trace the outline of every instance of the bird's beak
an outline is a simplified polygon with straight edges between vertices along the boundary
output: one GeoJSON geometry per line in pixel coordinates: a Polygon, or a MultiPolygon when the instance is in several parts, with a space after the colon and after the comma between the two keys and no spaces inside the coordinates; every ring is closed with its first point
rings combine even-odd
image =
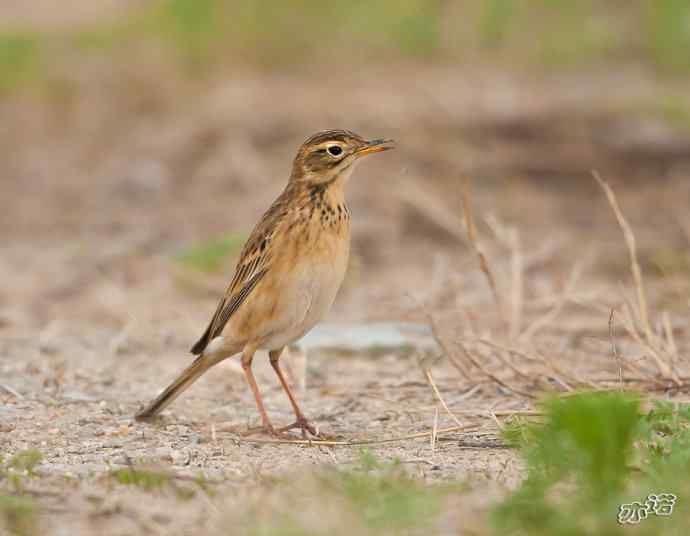
{"type": "Polygon", "coordinates": [[[355,154],[359,156],[363,156],[369,154],[380,152],[396,148],[394,140],[388,139],[376,139],[374,140],[367,141],[365,145],[361,148],[357,150],[355,154]]]}

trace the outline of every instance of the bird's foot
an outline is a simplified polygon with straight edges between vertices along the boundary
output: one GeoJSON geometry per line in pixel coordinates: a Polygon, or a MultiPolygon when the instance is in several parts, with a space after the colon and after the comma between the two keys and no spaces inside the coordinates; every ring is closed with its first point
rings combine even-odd
{"type": "Polygon", "coordinates": [[[253,435],[258,435],[260,434],[269,436],[278,439],[294,439],[294,437],[287,433],[284,428],[277,429],[270,425],[262,425],[258,426],[252,427],[241,433],[241,436],[246,437],[253,435]]]}
{"type": "Polygon", "coordinates": [[[260,434],[275,436],[276,430],[272,424],[265,424],[257,426],[251,427],[244,431],[239,435],[243,436],[248,436],[260,434]]]}
{"type": "Polygon", "coordinates": [[[299,428],[301,432],[302,437],[306,439],[307,437],[307,433],[316,438],[320,437],[318,432],[315,427],[310,424],[305,417],[301,416],[293,423],[277,430],[280,433],[286,432],[292,429],[299,428]]]}

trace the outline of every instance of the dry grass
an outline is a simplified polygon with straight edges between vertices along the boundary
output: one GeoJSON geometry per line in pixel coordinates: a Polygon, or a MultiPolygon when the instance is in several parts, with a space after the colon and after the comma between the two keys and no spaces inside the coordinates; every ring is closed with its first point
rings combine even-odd
{"type": "MultiPolygon", "coordinates": [[[[368,499],[387,515],[401,511],[373,501],[392,486],[395,505],[421,504],[421,515],[456,533],[474,519],[473,534],[488,534],[487,512],[491,504],[517,487],[525,472],[522,460],[499,439],[516,420],[544,419],[535,401],[545,393],[569,399],[583,389],[641,392],[643,398],[687,399],[690,337],[686,275],[680,267],[674,284],[649,268],[644,252],[659,243],[683,253],[689,250],[683,200],[662,190],[684,184],[684,138],[674,130],[672,152],[665,137],[627,141],[631,120],[641,120],[640,133],[659,133],[657,122],[646,123],[622,104],[602,105],[601,86],[615,82],[630,91],[638,80],[516,81],[491,73],[474,74],[418,65],[395,72],[362,71],[362,78],[276,74],[229,78],[193,87],[161,77],[161,87],[145,83],[123,92],[120,82],[76,82],[55,98],[71,103],[66,111],[42,99],[3,102],[7,128],[0,131],[8,158],[2,160],[3,196],[12,200],[3,214],[0,300],[7,305],[0,313],[0,432],[7,457],[37,447],[44,457],[34,476],[22,478],[22,500],[2,503],[30,527],[55,527],[75,534],[200,532],[225,534],[249,515],[277,532],[284,513],[299,509],[303,525],[317,530],[330,522],[364,535],[381,533],[361,520],[381,519],[367,510],[368,499]],[[400,140],[400,151],[359,171],[349,187],[355,219],[352,268],[331,319],[337,321],[404,320],[430,324],[439,351],[315,353],[294,376],[309,379],[299,400],[329,440],[245,438],[238,434],[256,421],[253,402],[241,379],[225,367],[211,373],[152,428],[131,423],[132,412],[188,361],[186,350],[208,318],[225,283],[234,244],[282,187],[294,147],[312,130],[333,124],[400,140]],[[584,161],[611,170],[611,202],[581,170],[584,161]],[[416,498],[448,481],[464,487],[442,496],[431,514],[416,498]],[[370,490],[352,502],[329,472],[356,469],[344,482],[370,490]],[[361,472],[359,448],[369,447],[381,465],[361,472]],[[174,482],[147,488],[161,472],[174,482]],[[473,190],[457,179],[473,176],[473,190]],[[416,300],[412,307],[405,296],[414,290],[416,300]],[[299,490],[314,502],[302,505],[299,490]],[[338,107],[323,94],[338,95],[338,107]],[[400,466],[414,482],[401,479],[400,466]]],[[[257,375],[276,423],[293,417],[270,369],[257,357],[257,375]]],[[[17,493],[4,479],[1,493],[17,493]]],[[[123,80],[138,79],[135,67],[123,80]]]]}
{"type": "MultiPolygon", "coordinates": [[[[487,218],[487,225],[496,238],[496,248],[505,252],[505,261],[493,267],[486,252],[487,248],[479,238],[472,205],[469,181],[463,181],[462,196],[467,241],[490,290],[500,327],[494,329],[490,324],[471,327],[483,331],[483,337],[458,337],[452,344],[442,336],[437,323],[431,314],[433,331],[444,353],[464,378],[471,378],[476,371],[500,387],[528,399],[533,399],[538,391],[569,393],[578,388],[609,390],[613,381],[605,376],[608,365],[598,372],[591,369],[586,376],[567,366],[550,351],[546,355],[537,348],[535,338],[550,327],[559,324],[572,336],[578,328],[566,318],[560,318],[568,304],[573,302],[586,260],[581,258],[573,267],[560,294],[554,298],[545,313],[526,319],[525,309],[531,305],[525,302],[525,274],[524,259],[531,255],[522,251],[518,229],[504,225],[494,217],[487,218]]],[[[623,321],[627,334],[638,347],[652,358],[660,377],[647,368],[621,356],[614,331],[615,309],[609,308],[608,333],[612,355],[616,364],[618,389],[624,390],[624,368],[632,370],[634,376],[626,379],[635,383],[635,389],[656,390],[680,386],[682,382],[675,368],[678,352],[668,311],[660,314],[659,333],[653,331],[641,267],[637,258],[636,239],[631,227],[621,210],[612,188],[595,173],[595,178],[603,190],[621,228],[630,259],[630,269],[637,299],[634,305],[626,299],[625,291],[621,291],[623,321]]],[[[586,304],[579,300],[577,305],[600,309],[607,308],[606,304],[593,301],[586,304]]],[[[465,318],[487,317],[485,308],[479,314],[463,311],[465,318]]],[[[434,388],[437,398],[442,399],[434,388]]],[[[442,401],[443,408],[450,411],[442,401]]]]}
{"type": "Polygon", "coordinates": [[[637,307],[633,308],[626,300],[625,307],[626,319],[625,326],[629,333],[639,343],[647,346],[663,378],[672,380],[678,385],[680,381],[676,372],[673,368],[671,363],[672,357],[665,356],[665,350],[660,347],[660,341],[653,332],[650,324],[649,311],[642,273],[637,256],[636,239],[631,227],[622,213],[615,195],[608,183],[603,180],[598,173],[594,171],[594,176],[604,191],[623,233],[630,257],[630,268],[634,282],[637,299],[637,307]],[[639,319],[646,339],[646,345],[642,340],[633,320],[635,313],[639,319]]]}

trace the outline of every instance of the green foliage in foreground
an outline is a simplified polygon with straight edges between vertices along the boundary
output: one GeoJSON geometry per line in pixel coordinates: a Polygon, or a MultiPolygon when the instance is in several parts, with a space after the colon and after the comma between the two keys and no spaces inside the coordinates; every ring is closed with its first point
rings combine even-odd
{"type": "Polygon", "coordinates": [[[459,490],[459,486],[429,486],[407,475],[399,463],[381,463],[369,452],[363,451],[355,468],[328,471],[289,481],[278,481],[268,495],[263,495],[243,513],[240,532],[257,536],[332,534],[336,535],[431,534],[438,532],[436,527],[444,498],[459,490]]]}
{"type": "Polygon", "coordinates": [[[35,468],[39,465],[42,460],[42,455],[37,449],[31,449],[18,452],[6,462],[0,459],[0,481],[6,480],[11,484],[14,491],[18,493],[22,492],[24,481],[27,477],[32,477],[36,476],[35,468]]]}
{"type": "Polygon", "coordinates": [[[635,534],[685,534],[690,518],[686,503],[690,497],[690,409],[686,406],[677,407],[669,403],[659,403],[645,416],[639,411],[639,400],[620,394],[585,393],[564,399],[550,400],[544,404],[545,418],[541,425],[516,421],[506,429],[506,439],[521,450],[527,466],[527,477],[519,489],[493,510],[492,521],[497,534],[561,535],[624,534],[631,529],[631,524],[618,524],[618,506],[636,501],[643,503],[649,494],[672,493],[678,497],[671,516],[650,515],[636,524],[635,534]]]}
{"type": "Polygon", "coordinates": [[[26,536],[37,534],[37,517],[38,509],[31,497],[24,495],[24,479],[36,476],[35,469],[42,460],[42,454],[37,449],[30,449],[25,451],[20,451],[6,461],[0,458],[0,483],[9,482],[12,494],[7,494],[0,488],[0,534],[8,534],[14,536],[26,536]]]}
{"type": "Polygon", "coordinates": [[[210,497],[215,493],[202,473],[195,478],[182,478],[170,472],[149,468],[133,466],[111,470],[107,475],[106,480],[110,483],[116,483],[120,485],[137,487],[148,493],[171,493],[181,500],[189,500],[195,497],[199,491],[210,497]]]}
{"type": "Polygon", "coordinates": [[[30,449],[25,451],[21,451],[14,455],[10,460],[8,466],[9,467],[17,471],[24,472],[30,476],[35,476],[35,469],[42,460],[42,454],[37,449],[30,449]]]}
{"type": "Polygon", "coordinates": [[[0,534],[8,534],[14,536],[29,536],[37,533],[37,525],[36,518],[37,510],[31,498],[22,496],[4,495],[0,493],[0,534]]]}
{"type": "Polygon", "coordinates": [[[332,491],[342,494],[348,499],[355,511],[360,514],[365,525],[372,528],[386,528],[401,529],[427,525],[439,512],[440,489],[424,488],[421,483],[405,475],[398,464],[381,464],[369,453],[365,451],[361,456],[360,469],[352,471],[340,471],[325,479],[325,483],[332,491]]]}
{"type": "Polygon", "coordinates": [[[140,469],[126,468],[112,471],[110,474],[119,484],[136,486],[148,491],[159,489],[166,485],[170,482],[170,476],[162,472],[140,469]]]}

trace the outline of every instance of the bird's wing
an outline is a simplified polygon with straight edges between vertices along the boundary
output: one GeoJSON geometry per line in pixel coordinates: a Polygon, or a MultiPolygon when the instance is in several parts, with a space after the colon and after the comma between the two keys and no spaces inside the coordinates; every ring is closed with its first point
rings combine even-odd
{"type": "Polygon", "coordinates": [[[255,228],[244,246],[237,264],[234,276],[218,306],[205,332],[192,348],[191,352],[196,355],[201,354],[209,343],[222,332],[229,319],[246,299],[266,273],[270,271],[273,251],[273,239],[276,235],[278,228],[287,215],[286,197],[285,192],[274,203],[264,215],[255,228]]]}

